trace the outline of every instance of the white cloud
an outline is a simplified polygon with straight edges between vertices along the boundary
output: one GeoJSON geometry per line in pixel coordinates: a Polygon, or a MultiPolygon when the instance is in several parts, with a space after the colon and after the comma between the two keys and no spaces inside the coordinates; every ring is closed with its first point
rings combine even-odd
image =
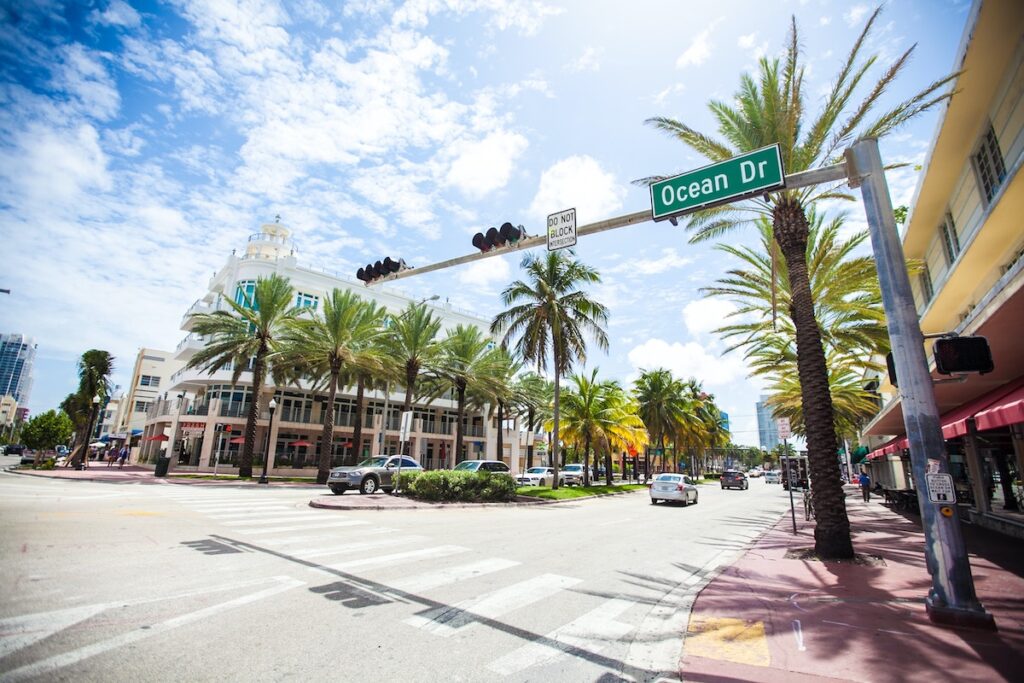
{"type": "Polygon", "coordinates": [[[737,41],[738,46],[743,49],[749,49],[754,46],[757,35],[756,30],[755,32],[745,35],[739,37],[737,41]]]}
{"type": "Polygon", "coordinates": [[[104,11],[94,10],[89,17],[96,23],[109,26],[117,26],[129,28],[138,27],[141,23],[141,16],[129,5],[121,0],[113,0],[104,11]]]}
{"type": "Polygon", "coordinates": [[[736,307],[728,301],[712,298],[705,298],[690,302],[684,308],[682,314],[687,330],[694,335],[710,332],[729,323],[728,315],[736,311],[736,307]]]}
{"type": "Polygon", "coordinates": [[[668,97],[681,93],[685,90],[685,85],[681,83],[677,83],[667,87],[661,91],[653,98],[655,103],[659,105],[662,105],[668,97]]]}
{"type": "Polygon", "coordinates": [[[819,25],[822,26],[826,26],[830,24],[831,22],[831,17],[827,16],[822,16],[819,20],[819,25]]]}
{"type": "Polygon", "coordinates": [[[627,189],[619,184],[611,173],[605,171],[594,158],[584,155],[576,155],[557,162],[541,174],[538,190],[529,208],[529,214],[537,225],[543,225],[547,215],[568,208],[577,207],[577,226],[605,217],[621,207],[627,189]]]}
{"type": "Polygon", "coordinates": [[[599,56],[601,51],[593,47],[588,46],[581,55],[566,65],[565,69],[571,73],[586,71],[598,71],[600,68],[599,56]]]}
{"type": "Polygon", "coordinates": [[[648,259],[642,258],[628,258],[613,267],[604,269],[604,272],[631,274],[640,277],[667,272],[667,271],[684,267],[693,262],[692,258],[680,256],[674,247],[661,249],[660,256],[648,259]]]}
{"type": "Polygon", "coordinates": [[[516,161],[528,146],[528,141],[520,134],[499,130],[491,133],[481,140],[454,143],[451,148],[454,157],[445,180],[447,185],[456,187],[465,194],[474,198],[480,198],[506,185],[516,161]]]}
{"type": "Polygon", "coordinates": [[[508,262],[505,257],[499,256],[473,262],[467,266],[461,266],[456,272],[456,278],[460,284],[469,286],[485,288],[497,283],[506,284],[511,280],[511,270],[508,262]]]}
{"type": "Polygon", "coordinates": [[[718,19],[707,26],[704,30],[697,34],[690,45],[678,58],[676,62],[676,68],[682,68],[693,65],[698,66],[704,63],[711,56],[711,51],[714,46],[710,39],[711,34],[715,27],[722,19],[718,19]]]}
{"type": "Polygon", "coordinates": [[[658,338],[652,338],[628,352],[628,360],[635,369],[651,369],[661,367],[669,369],[675,376],[683,378],[694,377],[705,384],[708,388],[728,386],[732,382],[743,379],[748,371],[737,353],[724,356],[717,355],[701,344],[691,341],[685,343],[675,342],[670,343],[658,338]]]}
{"type": "Polygon", "coordinates": [[[844,19],[848,25],[852,27],[860,23],[863,18],[867,15],[870,9],[867,5],[858,4],[850,8],[843,16],[844,19]]]}

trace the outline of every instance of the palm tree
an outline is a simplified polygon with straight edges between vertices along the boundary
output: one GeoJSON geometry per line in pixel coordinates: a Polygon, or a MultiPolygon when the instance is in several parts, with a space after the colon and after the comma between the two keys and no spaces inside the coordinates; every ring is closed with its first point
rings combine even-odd
{"type": "Polygon", "coordinates": [[[501,460],[504,453],[504,432],[503,425],[506,415],[506,408],[511,408],[521,400],[518,394],[519,386],[515,377],[523,367],[502,347],[497,347],[494,351],[494,371],[489,389],[490,393],[482,398],[484,403],[496,408],[497,432],[497,440],[496,447],[497,459],[501,460]]]}
{"type": "Polygon", "coordinates": [[[442,323],[424,303],[410,303],[403,313],[392,317],[384,342],[388,353],[397,363],[401,364],[403,372],[403,382],[406,389],[403,411],[410,411],[416,394],[416,386],[420,372],[434,362],[440,351],[441,345],[438,336],[442,323]]]}
{"type": "MultiPolygon", "coordinates": [[[[541,376],[535,373],[527,373],[519,376],[516,385],[515,393],[519,414],[526,413],[526,426],[531,434],[535,433],[538,426],[544,422],[551,411],[553,396],[553,384],[541,376]]],[[[534,446],[531,439],[527,447],[527,468],[533,467],[534,446]]]]}
{"type": "Polygon", "coordinates": [[[457,418],[455,447],[451,455],[451,467],[463,459],[464,419],[469,392],[479,397],[494,394],[495,378],[500,371],[500,361],[492,342],[475,326],[457,325],[444,340],[436,363],[427,376],[432,387],[431,395],[436,398],[449,389],[454,391],[457,403],[457,418]]]}
{"type": "MultiPolygon", "coordinates": [[[[641,369],[641,374],[634,383],[634,395],[639,406],[639,414],[654,444],[664,453],[666,437],[674,434],[685,421],[685,405],[682,399],[682,387],[667,369],[660,368],[650,371],[641,369]]],[[[648,455],[648,463],[646,469],[648,476],[651,470],[648,455]]]]}
{"type": "Polygon", "coordinates": [[[237,384],[242,374],[252,361],[252,397],[245,427],[243,452],[239,465],[239,478],[251,478],[257,419],[260,411],[260,394],[269,368],[276,381],[282,379],[286,371],[292,370],[277,362],[283,330],[304,310],[292,305],[293,295],[289,279],[274,274],[266,278],[257,279],[252,297],[245,293],[241,293],[242,303],[226,300],[232,310],[193,314],[190,318],[194,333],[208,337],[207,345],[191,358],[186,367],[207,369],[210,374],[227,367],[233,367],[232,384],[237,384]]]}
{"type": "MultiPolygon", "coordinates": [[[[788,174],[840,162],[844,148],[858,138],[880,138],[951,96],[941,91],[957,74],[946,76],[871,120],[867,119],[911,56],[913,47],[898,57],[858,104],[851,100],[878,55],[862,57],[862,50],[882,8],[875,9],[844,62],[817,117],[806,121],[803,85],[804,75],[795,16],[792,23],[783,60],[761,58],[757,78],[743,74],[735,105],[714,101],[708,104],[724,140],[718,140],[671,118],[651,118],[648,122],[715,162],[778,142],[788,174]]],[[[816,201],[850,197],[835,186],[810,187],[775,192],[760,199],[710,209],[690,215],[687,228],[694,231],[691,241],[711,240],[759,215],[771,215],[774,238],[787,266],[792,290],[790,311],[797,338],[799,380],[804,404],[816,516],[815,543],[817,555],[827,558],[851,558],[853,551],[839,469],[835,456],[837,445],[825,357],[808,276],[806,249],[808,240],[807,208],[816,201]]]]}
{"type": "Polygon", "coordinates": [[[295,365],[314,382],[314,391],[327,387],[327,400],[323,415],[323,427],[319,453],[317,483],[325,484],[328,478],[334,438],[334,404],[343,370],[357,370],[372,371],[383,366],[380,350],[376,343],[384,333],[382,309],[368,304],[355,293],[334,288],[324,300],[322,315],[314,315],[311,319],[299,318],[291,321],[285,332],[282,356],[295,365]]]}
{"type": "Polygon", "coordinates": [[[602,325],[607,324],[608,314],[606,307],[590,298],[579,288],[583,285],[600,283],[600,276],[596,270],[557,250],[541,256],[528,255],[520,265],[526,272],[528,281],[518,280],[509,285],[502,293],[503,304],[508,308],[496,316],[491,326],[492,334],[504,333],[502,346],[514,345],[516,354],[526,363],[543,370],[548,367],[549,357],[554,371],[554,395],[552,444],[553,488],[558,486],[559,412],[560,378],[570,371],[575,361],[586,362],[585,335],[589,335],[603,351],[608,349],[608,337],[602,325]]]}
{"type": "Polygon", "coordinates": [[[69,394],[61,404],[61,408],[72,418],[76,431],[75,445],[82,447],[80,452],[76,451],[69,464],[76,462],[79,455],[84,459],[88,457],[88,445],[91,438],[90,428],[98,413],[99,407],[110,395],[110,378],[114,365],[114,357],[107,351],[95,349],[84,352],[77,364],[79,383],[78,389],[73,394],[69,394]],[[92,401],[97,395],[100,399],[99,404],[92,401]]]}

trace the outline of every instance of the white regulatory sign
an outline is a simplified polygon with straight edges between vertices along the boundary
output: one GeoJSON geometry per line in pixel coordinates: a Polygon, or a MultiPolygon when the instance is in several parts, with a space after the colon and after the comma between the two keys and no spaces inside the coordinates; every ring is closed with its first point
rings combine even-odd
{"type": "Polygon", "coordinates": [[[952,504],[956,502],[953,480],[950,474],[944,473],[928,473],[926,476],[929,500],[936,503],[952,504]]]}
{"type": "Polygon", "coordinates": [[[781,439],[787,439],[791,437],[791,427],[789,418],[778,418],[776,421],[778,433],[778,437],[781,439]]]}
{"type": "Polygon", "coordinates": [[[577,242],[576,209],[572,208],[547,216],[547,247],[549,251],[553,251],[574,246],[577,242]]]}

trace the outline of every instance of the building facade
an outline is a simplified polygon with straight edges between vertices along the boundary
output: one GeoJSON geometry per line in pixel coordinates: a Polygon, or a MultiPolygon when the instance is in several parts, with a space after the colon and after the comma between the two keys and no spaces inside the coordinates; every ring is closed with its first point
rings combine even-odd
{"type": "MultiPolygon", "coordinates": [[[[275,222],[263,225],[260,232],[250,235],[244,254],[233,254],[208,283],[207,292],[186,311],[181,326],[187,333],[172,354],[179,365],[148,408],[138,461],[151,463],[165,454],[178,469],[233,471],[237,466],[242,450],[242,433],[252,398],[251,372],[243,371],[239,385],[231,385],[231,368],[214,372],[184,367],[194,354],[208,341],[190,329],[190,314],[230,309],[227,299],[240,303],[253,292],[257,279],[276,274],[290,279],[297,305],[315,309],[334,288],[353,291],[398,315],[411,302],[424,301],[442,322],[441,336],[458,325],[475,326],[489,336],[489,321],[446,304],[432,305],[429,296],[413,299],[378,285],[371,288],[339,275],[300,265],[288,228],[275,222]]],[[[326,395],[301,385],[262,389],[255,452],[255,466],[261,466],[269,445],[268,469],[272,474],[292,476],[310,475],[316,466],[326,395]],[[268,405],[272,396],[278,405],[271,425],[268,405]]],[[[395,453],[399,450],[400,413],[404,400],[404,387],[393,387],[389,393],[376,388],[365,392],[363,413],[356,415],[355,387],[340,388],[335,402],[332,465],[350,462],[370,454],[395,453]],[[353,444],[355,420],[363,421],[362,443],[353,444]]],[[[413,405],[414,417],[409,441],[410,455],[430,470],[451,464],[456,428],[456,402],[447,396],[413,405]]],[[[464,433],[465,458],[493,458],[505,460],[516,471],[534,435],[521,434],[516,420],[505,420],[502,453],[498,454],[496,416],[486,409],[481,411],[466,410],[464,433]]]]}
{"type": "Polygon", "coordinates": [[[12,396],[16,402],[22,406],[27,406],[29,401],[33,378],[33,366],[37,350],[37,345],[34,339],[18,333],[0,334],[0,396],[12,396]]]}
{"type": "Polygon", "coordinates": [[[760,447],[766,451],[770,451],[780,444],[777,427],[773,417],[771,408],[767,405],[768,395],[761,395],[759,400],[756,404],[756,410],[760,447]]]}
{"type": "Polygon", "coordinates": [[[184,363],[174,357],[174,352],[142,347],[137,353],[133,369],[132,377],[127,389],[119,398],[112,431],[116,436],[128,441],[133,445],[138,445],[145,426],[149,409],[163,396],[170,384],[172,375],[182,368],[184,363]]]}
{"type": "MultiPolygon", "coordinates": [[[[1024,4],[1011,0],[989,0],[973,3],[953,69],[962,71],[956,83],[956,92],[945,108],[925,164],[902,239],[906,258],[922,260],[926,267],[912,283],[922,331],[926,334],[951,333],[986,337],[994,359],[994,372],[951,379],[938,374],[931,359],[935,395],[960,502],[973,522],[1024,536],[1020,481],[1024,467],[1024,350],[1020,343],[1024,322],[1024,182],[1021,171],[1024,160],[1024,4]]],[[[898,389],[883,376],[876,379],[880,410],[864,429],[874,447],[867,460],[886,486],[901,488],[911,486],[906,438],[898,389]]]]}

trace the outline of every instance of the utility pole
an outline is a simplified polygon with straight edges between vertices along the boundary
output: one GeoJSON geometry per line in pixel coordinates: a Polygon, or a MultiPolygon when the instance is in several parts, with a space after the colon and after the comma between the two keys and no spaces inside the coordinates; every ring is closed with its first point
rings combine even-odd
{"type": "Polygon", "coordinates": [[[851,169],[851,186],[860,185],[876,264],[901,399],[901,404],[910,451],[913,480],[917,491],[925,539],[925,553],[933,585],[926,599],[926,608],[930,618],[937,623],[995,629],[994,620],[977,599],[956,505],[934,503],[928,499],[927,472],[949,473],[949,464],[918,317],[915,307],[903,252],[896,227],[892,204],[876,139],[864,139],[855,143],[845,154],[851,169]]]}

